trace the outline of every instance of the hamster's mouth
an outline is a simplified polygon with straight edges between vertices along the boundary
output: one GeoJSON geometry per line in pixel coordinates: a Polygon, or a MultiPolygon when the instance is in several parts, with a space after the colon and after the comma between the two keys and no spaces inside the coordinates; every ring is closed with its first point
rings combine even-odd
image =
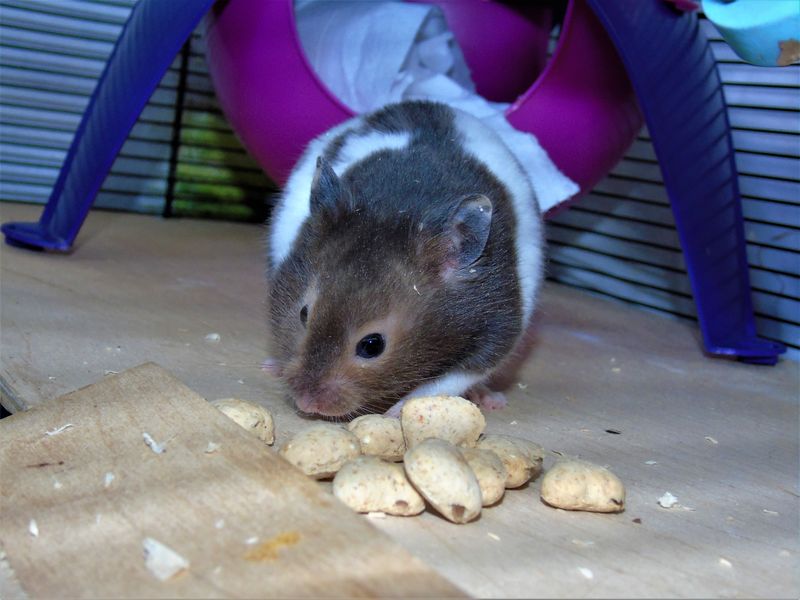
{"type": "Polygon", "coordinates": [[[309,403],[305,402],[301,403],[297,397],[293,397],[297,415],[305,419],[312,419],[329,421],[334,422],[348,422],[360,416],[367,414],[383,414],[392,403],[377,405],[362,406],[358,405],[354,406],[340,401],[333,405],[319,406],[316,402],[309,403]]]}
{"type": "Polygon", "coordinates": [[[353,411],[353,408],[337,393],[327,389],[313,394],[309,392],[295,393],[294,398],[295,404],[299,412],[309,415],[317,415],[327,417],[341,417],[353,411]]]}

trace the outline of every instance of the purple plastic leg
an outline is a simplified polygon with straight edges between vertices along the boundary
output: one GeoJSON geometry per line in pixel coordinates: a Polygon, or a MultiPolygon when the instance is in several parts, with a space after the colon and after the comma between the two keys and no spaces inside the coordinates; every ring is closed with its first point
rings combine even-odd
{"type": "Polygon", "coordinates": [[[785,349],[781,344],[758,338],[755,328],[737,172],[722,86],[713,56],[694,14],[680,13],[662,0],[588,0],[617,47],[637,94],[659,161],[673,211],[693,291],[706,349],[711,354],[735,356],[750,363],[773,364],[785,349]]]}
{"type": "Polygon", "coordinates": [[[64,251],[69,250],[82,225],[91,206],[122,145],[154,90],[185,41],[215,0],[140,0],[129,17],[93,93],[42,215],[38,223],[6,223],[1,227],[8,243],[41,249],[64,251]]]}

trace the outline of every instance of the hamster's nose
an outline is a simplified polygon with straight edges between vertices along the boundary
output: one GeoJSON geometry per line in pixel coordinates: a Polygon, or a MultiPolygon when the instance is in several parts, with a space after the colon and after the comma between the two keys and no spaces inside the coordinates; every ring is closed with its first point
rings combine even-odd
{"type": "Polygon", "coordinates": [[[308,413],[314,413],[327,416],[341,416],[348,413],[349,409],[345,406],[339,388],[333,385],[321,386],[313,392],[303,392],[296,395],[296,406],[302,411],[308,413]]]}
{"type": "Polygon", "coordinates": [[[307,392],[296,396],[295,402],[298,409],[304,412],[309,413],[317,413],[317,402],[315,396],[307,392]]]}

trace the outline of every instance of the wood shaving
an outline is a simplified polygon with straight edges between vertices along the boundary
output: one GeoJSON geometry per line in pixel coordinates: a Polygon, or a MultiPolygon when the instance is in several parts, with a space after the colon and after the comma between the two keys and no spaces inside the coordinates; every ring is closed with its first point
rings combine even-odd
{"type": "Polygon", "coordinates": [[[213,442],[208,442],[208,444],[204,452],[207,454],[210,454],[215,452],[220,449],[220,444],[213,442]]]}
{"type": "Polygon", "coordinates": [[[733,566],[731,562],[724,558],[720,557],[718,562],[720,566],[727,568],[732,568],[732,566],[733,566]]]}
{"type": "Polygon", "coordinates": [[[594,541],[575,539],[571,539],[572,543],[580,547],[589,547],[594,545],[595,543],[594,541]]]}
{"type": "Polygon", "coordinates": [[[490,532],[487,532],[487,536],[496,541],[500,541],[501,540],[500,536],[490,532]]]}
{"type": "Polygon", "coordinates": [[[210,333],[205,336],[205,341],[213,343],[219,342],[221,338],[220,334],[216,333],[210,333]]]}
{"type": "Polygon", "coordinates": [[[146,568],[160,581],[165,581],[173,577],[179,573],[189,568],[189,561],[173,550],[157,540],[148,537],[143,540],[143,548],[146,568]]]}
{"type": "Polygon", "coordinates": [[[669,509],[678,504],[678,499],[674,495],[669,492],[665,492],[665,494],[658,499],[658,503],[661,507],[669,509]]]}
{"type": "Polygon", "coordinates": [[[767,509],[762,509],[764,513],[769,515],[778,516],[779,514],[778,512],[767,509]]]}
{"type": "Polygon", "coordinates": [[[75,427],[74,423],[68,423],[52,430],[49,430],[44,433],[48,436],[52,436],[60,434],[70,428],[75,427]]]}
{"type": "Polygon", "coordinates": [[[592,570],[584,567],[578,567],[578,570],[582,576],[588,580],[592,580],[594,577],[592,570]]]}
{"type": "Polygon", "coordinates": [[[115,479],[115,475],[111,472],[107,472],[104,477],[104,488],[108,488],[114,480],[115,479]]]}
{"type": "Polygon", "coordinates": [[[705,436],[705,440],[713,445],[716,445],[720,442],[714,438],[710,436],[705,436]]]}
{"type": "Polygon", "coordinates": [[[650,465],[650,466],[658,464],[658,462],[654,460],[649,460],[644,462],[645,465],[650,465]]]}
{"type": "Polygon", "coordinates": [[[148,432],[143,432],[142,436],[145,443],[153,452],[157,454],[163,454],[166,450],[165,445],[157,443],[148,432]]]}
{"type": "Polygon", "coordinates": [[[413,287],[414,291],[419,295],[421,295],[421,294],[417,288],[416,284],[414,284],[413,287]]]}
{"type": "Polygon", "coordinates": [[[257,543],[260,539],[256,536],[251,536],[245,540],[245,544],[249,545],[253,545],[257,543]]]}
{"type": "Polygon", "coordinates": [[[518,382],[517,385],[519,389],[523,390],[527,388],[528,386],[528,384],[526,383],[518,382]]]}
{"type": "Polygon", "coordinates": [[[104,370],[104,376],[114,375],[119,373],[118,371],[112,370],[104,370]]]}
{"type": "Polygon", "coordinates": [[[39,535],[39,530],[38,525],[35,519],[31,519],[29,523],[28,529],[29,533],[32,537],[38,537],[39,535]]]}

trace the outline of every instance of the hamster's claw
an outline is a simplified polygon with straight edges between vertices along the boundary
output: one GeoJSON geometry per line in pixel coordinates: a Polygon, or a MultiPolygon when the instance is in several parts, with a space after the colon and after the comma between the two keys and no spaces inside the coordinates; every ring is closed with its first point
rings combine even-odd
{"type": "Polygon", "coordinates": [[[477,384],[468,390],[464,396],[485,411],[498,410],[505,408],[507,405],[507,399],[504,393],[492,390],[484,384],[477,384]]]}

